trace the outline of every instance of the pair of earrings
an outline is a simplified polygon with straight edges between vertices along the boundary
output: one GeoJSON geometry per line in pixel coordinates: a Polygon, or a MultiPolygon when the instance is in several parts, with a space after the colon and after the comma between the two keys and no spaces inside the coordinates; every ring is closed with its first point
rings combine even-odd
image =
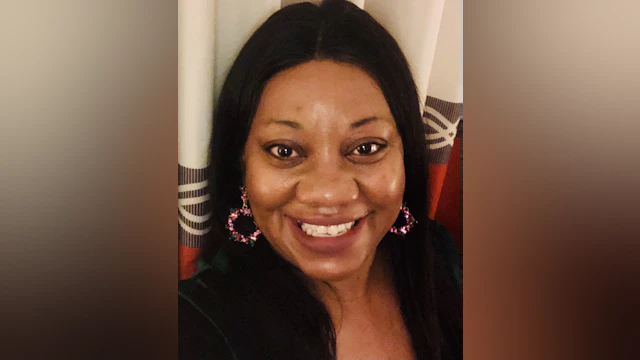
{"type": "MultiPolygon", "coordinates": [[[[241,189],[241,197],[243,204],[241,209],[231,209],[231,212],[228,218],[226,227],[230,233],[230,239],[253,246],[261,232],[255,223],[256,230],[252,233],[248,235],[245,235],[238,232],[235,226],[235,222],[240,216],[244,216],[252,218],[253,216],[248,205],[248,199],[244,185],[241,189]]],[[[404,203],[400,210],[405,220],[406,224],[400,227],[393,226],[389,231],[394,234],[401,236],[406,235],[417,222],[404,203]]]]}

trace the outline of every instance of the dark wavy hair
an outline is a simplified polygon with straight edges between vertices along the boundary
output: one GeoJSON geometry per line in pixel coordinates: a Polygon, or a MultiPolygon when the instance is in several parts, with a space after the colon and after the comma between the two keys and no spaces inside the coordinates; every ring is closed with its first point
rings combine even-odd
{"type": "Polygon", "coordinates": [[[213,228],[205,257],[210,260],[220,248],[229,251],[230,281],[229,304],[234,303],[234,325],[239,337],[256,338],[255,350],[269,358],[335,359],[336,353],[336,335],[330,316],[321,302],[312,295],[298,269],[275,254],[264,237],[259,239],[253,248],[230,241],[225,226],[229,209],[241,206],[239,187],[243,182],[242,152],[264,87],[273,76],[284,70],[312,60],[329,60],[357,65],[377,81],[394,118],[403,143],[406,181],[404,199],[419,223],[402,241],[390,234],[381,242],[390,248],[395,282],[405,323],[418,359],[448,359],[461,357],[461,299],[456,285],[435,256],[428,210],[428,165],[419,98],[408,63],[394,38],[369,14],[348,1],[326,0],[319,4],[300,3],[285,7],[272,15],[251,37],[241,50],[229,72],[219,97],[214,115],[210,151],[210,191],[212,200],[213,228]]]}

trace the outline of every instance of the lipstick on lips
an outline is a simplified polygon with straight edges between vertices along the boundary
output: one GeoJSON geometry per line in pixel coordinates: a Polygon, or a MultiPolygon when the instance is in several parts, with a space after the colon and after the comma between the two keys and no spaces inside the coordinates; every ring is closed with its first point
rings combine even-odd
{"type": "Polygon", "coordinates": [[[302,230],[308,235],[316,237],[332,237],[339,236],[345,233],[351,229],[355,223],[355,220],[350,222],[333,225],[315,225],[307,223],[299,223],[302,230]]]}
{"type": "Polygon", "coordinates": [[[294,234],[299,243],[309,250],[323,254],[336,254],[346,249],[357,240],[363,218],[358,219],[348,218],[327,217],[315,219],[303,219],[290,217],[290,223],[294,234]]]}

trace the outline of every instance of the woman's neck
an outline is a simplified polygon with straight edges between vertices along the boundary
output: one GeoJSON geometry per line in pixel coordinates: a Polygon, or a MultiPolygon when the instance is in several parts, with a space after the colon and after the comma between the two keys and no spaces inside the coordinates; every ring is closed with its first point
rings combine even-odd
{"type": "Polygon", "coordinates": [[[384,358],[415,359],[410,336],[405,326],[393,280],[393,274],[391,260],[388,251],[381,245],[374,258],[362,273],[339,282],[322,283],[315,286],[319,299],[324,303],[335,326],[337,351],[338,358],[384,358]]]}
{"type": "Polygon", "coordinates": [[[359,271],[348,278],[332,282],[314,282],[315,293],[325,305],[336,327],[336,331],[340,330],[342,322],[351,318],[350,313],[356,311],[360,314],[374,313],[380,302],[380,298],[391,296],[395,298],[395,290],[390,257],[385,247],[381,245],[373,258],[368,261],[359,271]]]}

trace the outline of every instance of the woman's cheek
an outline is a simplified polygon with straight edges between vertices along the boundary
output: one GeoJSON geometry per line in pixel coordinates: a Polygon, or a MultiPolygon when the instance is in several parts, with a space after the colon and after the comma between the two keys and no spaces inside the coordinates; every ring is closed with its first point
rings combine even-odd
{"type": "Polygon", "coordinates": [[[361,187],[361,190],[374,204],[383,205],[399,201],[401,202],[404,195],[405,183],[405,176],[403,160],[398,161],[390,161],[379,167],[372,168],[362,173],[358,177],[358,181],[361,187]]]}
{"type": "Polygon", "coordinates": [[[278,169],[271,166],[255,162],[247,164],[245,182],[246,180],[247,194],[249,201],[256,223],[261,224],[268,231],[267,227],[275,226],[274,221],[281,217],[281,207],[291,200],[291,194],[295,194],[295,182],[293,178],[287,175],[288,170],[278,169]]]}

